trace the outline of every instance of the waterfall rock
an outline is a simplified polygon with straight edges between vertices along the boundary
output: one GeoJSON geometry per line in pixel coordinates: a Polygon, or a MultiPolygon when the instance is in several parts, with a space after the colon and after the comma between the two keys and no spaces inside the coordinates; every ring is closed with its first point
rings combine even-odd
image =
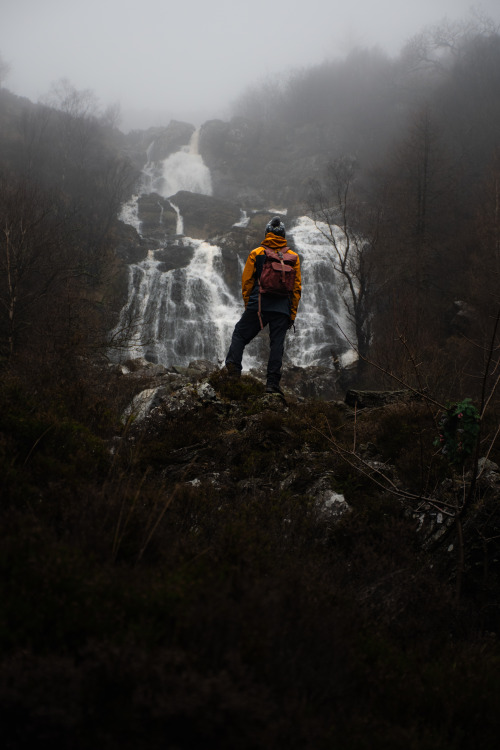
{"type": "Polygon", "coordinates": [[[166,272],[175,269],[183,268],[188,266],[192,259],[194,254],[194,248],[188,244],[185,243],[181,244],[174,244],[165,246],[154,251],[154,259],[161,262],[160,269],[162,272],[166,272]]]}
{"type": "Polygon", "coordinates": [[[154,135],[153,142],[149,155],[150,161],[159,161],[163,160],[173,153],[177,152],[184,146],[188,145],[195,130],[194,125],[180,121],[172,120],[167,127],[154,135]]]}
{"type": "Polygon", "coordinates": [[[212,238],[212,242],[221,248],[222,262],[223,266],[224,278],[231,291],[238,300],[241,295],[241,276],[242,268],[250,252],[259,245],[263,237],[263,233],[250,228],[232,227],[229,231],[219,234],[212,238]]]}
{"type": "Polygon", "coordinates": [[[285,201],[289,206],[301,200],[305,189],[304,179],[317,172],[317,165],[311,159],[310,154],[295,150],[290,140],[288,129],[279,122],[265,122],[238,116],[229,121],[211,120],[203,124],[200,131],[199,149],[205,163],[211,171],[214,194],[226,198],[237,199],[242,205],[263,208],[276,201],[285,201]]]}
{"type": "Polygon", "coordinates": [[[243,118],[235,118],[229,122],[218,120],[211,120],[203,124],[200,132],[199,149],[205,163],[211,171],[215,194],[224,198],[237,198],[242,204],[257,207],[265,205],[265,192],[249,183],[249,178],[256,168],[254,161],[255,154],[259,143],[260,126],[243,118]]]}
{"type": "Polygon", "coordinates": [[[136,155],[136,163],[143,167],[147,157],[151,161],[159,162],[178,151],[183,147],[188,145],[195,130],[194,125],[179,121],[173,120],[165,127],[153,127],[143,131],[133,131],[127,135],[127,140],[132,157],[136,155]]]}
{"type": "Polygon", "coordinates": [[[156,193],[150,193],[139,196],[138,205],[138,216],[141,222],[141,235],[161,241],[167,236],[175,237],[177,222],[177,215],[174,209],[166,199],[156,193]]]}
{"type": "Polygon", "coordinates": [[[207,239],[218,233],[230,230],[233,225],[240,219],[240,208],[235,204],[210,196],[183,190],[170,197],[173,203],[178,207],[183,218],[185,235],[197,239],[207,239]]]}
{"type": "Polygon", "coordinates": [[[128,263],[136,263],[140,262],[146,258],[148,250],[147,243],[138,233],[134,227],[121,221],[117,221],[114,231],[115,237],[115,251],[118,258],[128,263]]]}

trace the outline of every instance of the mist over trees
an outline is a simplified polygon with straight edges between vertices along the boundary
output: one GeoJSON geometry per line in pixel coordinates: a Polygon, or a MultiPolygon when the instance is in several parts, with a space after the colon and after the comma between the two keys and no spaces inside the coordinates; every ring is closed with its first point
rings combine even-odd
{"type": "Polygon", "coordinates": [[[65,79],[55,85],[46,103],[37,105],[13,96],[6,90],[0,91],[3,115],[0,137],[0,161],[2,172],[0,199],[1,252],[0,261],[0,354],[9,359],[17,352],[39,351],[82,354],[87,343],[103,345],[111,318],[117,271],[113,238],[119,208],[130,192],[136,173],[116,148],[120,138],[110,125],[107,116],[100,113],[94,95],[88,91],[79,92],[65,79]]]}
{"type": "Polygon", "coordinates": [[[234,115],[258,122],[270,139],[283,143],[277,149],[280,159],[300,163],[300,176],[296,179],[297,199],[315,218],[324,219],[326,209],[339,203],[331,178],[333,165],[348,157],[360,166],[349,188],[357,207],[352,229],[376,240],[363,252],[363,264],[370,258],[369,312],[364,314],[370,328],[370,354],[412,380],[413,358],[408,355],[409,346],[429,377],[441,370],[442,388],[474,388],[470,377],[466,383],[455,373],[451,379],[443,360],[463,372],[476,373],[481,359],[465,344],[465,334],[475,340],[484,337],[498,306],[496,252],[498,245],[498,164],[500,145],[500,35],[490,19],[478,17],[425,29],[408,42],[398,57],[391,59],[379,49],[356,49],[349,56],[292,73],[286,81],[265,83],[247,90],[234,105],[234,115]],[[449,358],[452,351],[462,360],[460,364],[449,358]],[[315,185],[315,200],[311,200],[311,179],[315,185]]]}

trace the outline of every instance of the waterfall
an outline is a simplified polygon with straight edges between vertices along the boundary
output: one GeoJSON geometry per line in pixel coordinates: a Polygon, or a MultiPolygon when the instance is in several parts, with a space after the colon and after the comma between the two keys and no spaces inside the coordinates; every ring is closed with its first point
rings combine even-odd
{"type": "MultiPolygon", "coordinates": [[[[324,364],[332,364],[332,354],[341,355],[341,360],[344,365],[352,359],[353,354],[347,339],[353,341],[353,327],[348,317],[338,288],[338,284],[333,268],[333,247],[320,230],[328,233],[327,225],[317,228],[310,217],[301,217],[287,233],[292,239],[301,259],[302,295],[297,316],[296,333],[287,336],[287,355],[291,362],[302,366],[324,364]]],[[[342,243],[343,239],[339,237],[337,242],[342,243]]]]}
{"type": "Polygon", "coordinates": [[[185,365],[195,359],[207,359],[215,361],[224,359],[234,324],[239,314],[238,304],[224,282],[220,248],[204,241],[183,238],[179,245],[179,253],[184,248],[194,250],[192,259],[186,267],[164,272],[160,261],[149,259],[130,266],[129,299],[122,313],[119,328],[131,324],[132,333],[127,349],[127,357],[145,356],[152,361],[170,365],[174,364],[185,365]]]}
{"type": "Polygon", "coordinates": [[[241,210],[241,216],[239,221],[233,224],[233,227],[237,227],[246,228],[250,222],[250,218],[245,210],[241,210]]]}
{"type": "Polygon", "coordinates": [[[177,235],[184,235],[184,224],[183,219],[178,206],[174,204],[170,199],[169,204],[174,210],[177,215],[176,232],[177,235]]]}
{"type": "MultiPolygon", "coordinates": [[[[147,259],[129,266],[129,295],[112,338],[116,340],[126,331],[126,344],[121,358],[142,356],[165,365],[186,365],[194,359],[205,359],[215,362],[224,360],[234,326],[243,311],[242,299],[230,290],[224,278],[224,267],[221,248],[206,241],[183,236],[183,218],[179,209],[169,198],[181,189],[210,195],[212,191],[211,175],[197,150],[197,137],[195,133],[189,145],[160,162],[153,162],[148,158],[139,192],[122,207],[120,218],[134,227],[146,242],[149,238],[143,235],[138,206],[139,196],[154,192],[168,201],[177,214],[176,238],[166,231],[164,241],[150,240],[154,248],[148,250],[147,259]],[[177,267],[166,270],[162,252],[174,253],[177,267]]],[[[349,347],[340,329],[349,335],[352,329],[337,289],[333,268],[333,248],[309,218],[303,217],[287,230],[301,259],[302,281],[302,295],[296,323],[297,331],[288,333],[285,351],[285,362],[301,366],[325,364],[332,366],[332,354],[348,356],[349,347]]],[[[268,337],[266,329],[246,348],[243,361],[244,369],[264,364],[268,337]]],[[[234,226],[246,226],[249,218],[242,210],[241,220],[234,226]]],[[[163,207],[160,203],[160,223],[163,216],[163,207]]],[[[110,356],[116,360],[117,355],[111,352],[110,356]]]]}
{"type": "MultiPolygon", "coordinates": [[[[161,249],[148,251],[147,259],[129,266],[129,291],[128,300],[121,313],[119,323],[112,333],[112,339],[119,340],[128,331],[124,354],[125,358],[143,356],[158,363],[185,365],[191,360],[203,358],[215,361],[224,359],[234,325],[241,312],[242,304],[232,294],[224,280],[221,249],[204,241],[182,236],[184,232],[183,219],[178,206],[168,198],[182,190],[205,195],[212,195],[211,175],[198,152],[198,134],[196,130],[189,144],[159,163],[150,160],[153,144],[148,147],[147,158],[139,191],[121,208],[120,219],[134,227],[143,239],[149,239],[143,235],[138,206],[139,196],[154,192],[166,199],[177,215],[176,234],[180,236],[174,239],[166,237],[162,246],[177,247],[180,260],[185,253],[192,255],[190,262],[183,267],[165,271],[161,261],[161,249]]],[[[160,203],[160,223],[162,222],[163,208],[160,203]]],[[[114,360],[116,356],[112,351],[110,355],[114,360]]]]}
{"type": "Polygon", "coordinates": [[[167,198],[182,190],[205,195],[212,195],[212,184],[210,172],[204,163],[198,151],[198,143],[199,131],[195,131],[188,146],[183,147],[180,151],[172,154],[163,161],[160,187],[159,191],[162,196],[167,198]]]}

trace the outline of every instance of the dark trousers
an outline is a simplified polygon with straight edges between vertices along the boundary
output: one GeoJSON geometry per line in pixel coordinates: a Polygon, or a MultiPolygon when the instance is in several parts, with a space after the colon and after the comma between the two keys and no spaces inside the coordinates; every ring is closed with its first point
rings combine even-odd
{"type": "MultiPolygon", "coordinates": [[[[288,315],[277,312],[262,312],[262,319],[264,327],[269,324],[270,351],[267,369],[267,382],[278,385],[281,378],[281,371],[285,337],[291,320],[288,315]]],[[[241,370],[242,357],[246,345],[260,332],[261,328],[257,311],[246,309],[241,318],[235,326],[229,350],[226,359],[226,364],[232,364],[241,370]]]]}

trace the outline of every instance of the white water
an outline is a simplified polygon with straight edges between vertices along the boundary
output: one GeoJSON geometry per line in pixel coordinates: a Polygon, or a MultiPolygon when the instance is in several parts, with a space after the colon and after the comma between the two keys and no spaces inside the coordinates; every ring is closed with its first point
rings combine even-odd
{"type": "MultiPolygon", "coordinates": [[[[293,239],[301,260],[302,294],[296,321],[296,332],[287,336],[287,355],[292,363],[304,366],[329,362],[332,366],[334,354],[343,360],[351,358],[352,354],[347,352],[350,348],[347,338],[352,341],[352,325],[348,317],[338,289],[338,284],[333,269],[333,247],[309,217],[304,216],[300,218],[296,224],[287,234],[293,239]]],[[[323,224],[322,229],[327,232],[327,227],[323,224]]]]}
{"type": "Polygon", "coordinates": [[[160,180],[158,186],[158,192],[166,198],[182,190],[207,195],[212,195],[212,184],[210,172],[204,163],[198,151],[198,143],[199,131],[195,131],[188,146],[183,147],[180,151],[172,154],[163,161],[160,180]]]}
{"type": "Polygon", "coordinates": [[[169,201],[170,206],[173,208],[177,216],[176,231],[176,235],[184,235],[184,223],[182,215],[181,215],[179,207],[171,201],[169,201]]]}
{"type": "Polygon", "coordinates": [[[241,216],[239,221],[233,224],[233,228],[234,227],[246,228],[250,222],[250,218],[245,210],[241,210],[241,216]]]}
{"type": "MultiPolygon", "coordinates": [[[[176,240],[165,238],[165,245],[177,245],[180,259],[183,253],[192,253],[192,258],[185,267],[167,271],[151,249],[146,260],[129,266],[129,297],[113,335],[128,329],[127,349],[123,349],[122,358],[142,356],[165,365],[187,365],[191,360],[200,359],[223,362],[228,349],[233,329],[243,310],[242,296],[233,294],[224,281],[221,249],[204,241],[181,237],[176,240]]],[[[303,217],[287,231],[301,257],[302,283],[302,296],[296,321],[296,332],[288,333],[285,351],[285,361],[301,366],[320,364],[333,365],[333,354],[349,357],[349,347],[340,329],[349,336],[351,327],[344,312],[344,306],[336,289],[332,258],[333,248],[309,218],[303,217]]],[[[197,152],[197,140],[194,136],[189,146],[159,163],[147,162],[140,192],[123,206],[120,218],[142,232],[138,212],[138,198],[144,193],[155,192],[166,198],[181,190],[208,194],[212,192],[210,173],[197,152]]],[[[267,336],[265,330],[246,348],[243,360],[244,369],[264,364],[267,336]]],[[[183,235],[183,221],[178,207],[170,202],[177,214],[177,235],[183,235]]],[[[243,211],[241,219],[235,226],[245,226],[249,219],[243,211]]]]}
{"type": "MultiPolygon", "coordinates": [[[[130,266],[129,300],[121,315],[120,327],[136,322],[127,350],[127,357],[146,356],[153,361],[168,365],[185,365],[195,359],[206,359],[223,361],[234,324],[240,313],[237,303],[223,280],[220,248],[200,240],[185,239],[185,247],[194,247],[193,258],[187,267],[164,272],[159,261],[148,259],[130,266]]],[[[183,245],[178,247],[181,254],[183,245]]]]}

